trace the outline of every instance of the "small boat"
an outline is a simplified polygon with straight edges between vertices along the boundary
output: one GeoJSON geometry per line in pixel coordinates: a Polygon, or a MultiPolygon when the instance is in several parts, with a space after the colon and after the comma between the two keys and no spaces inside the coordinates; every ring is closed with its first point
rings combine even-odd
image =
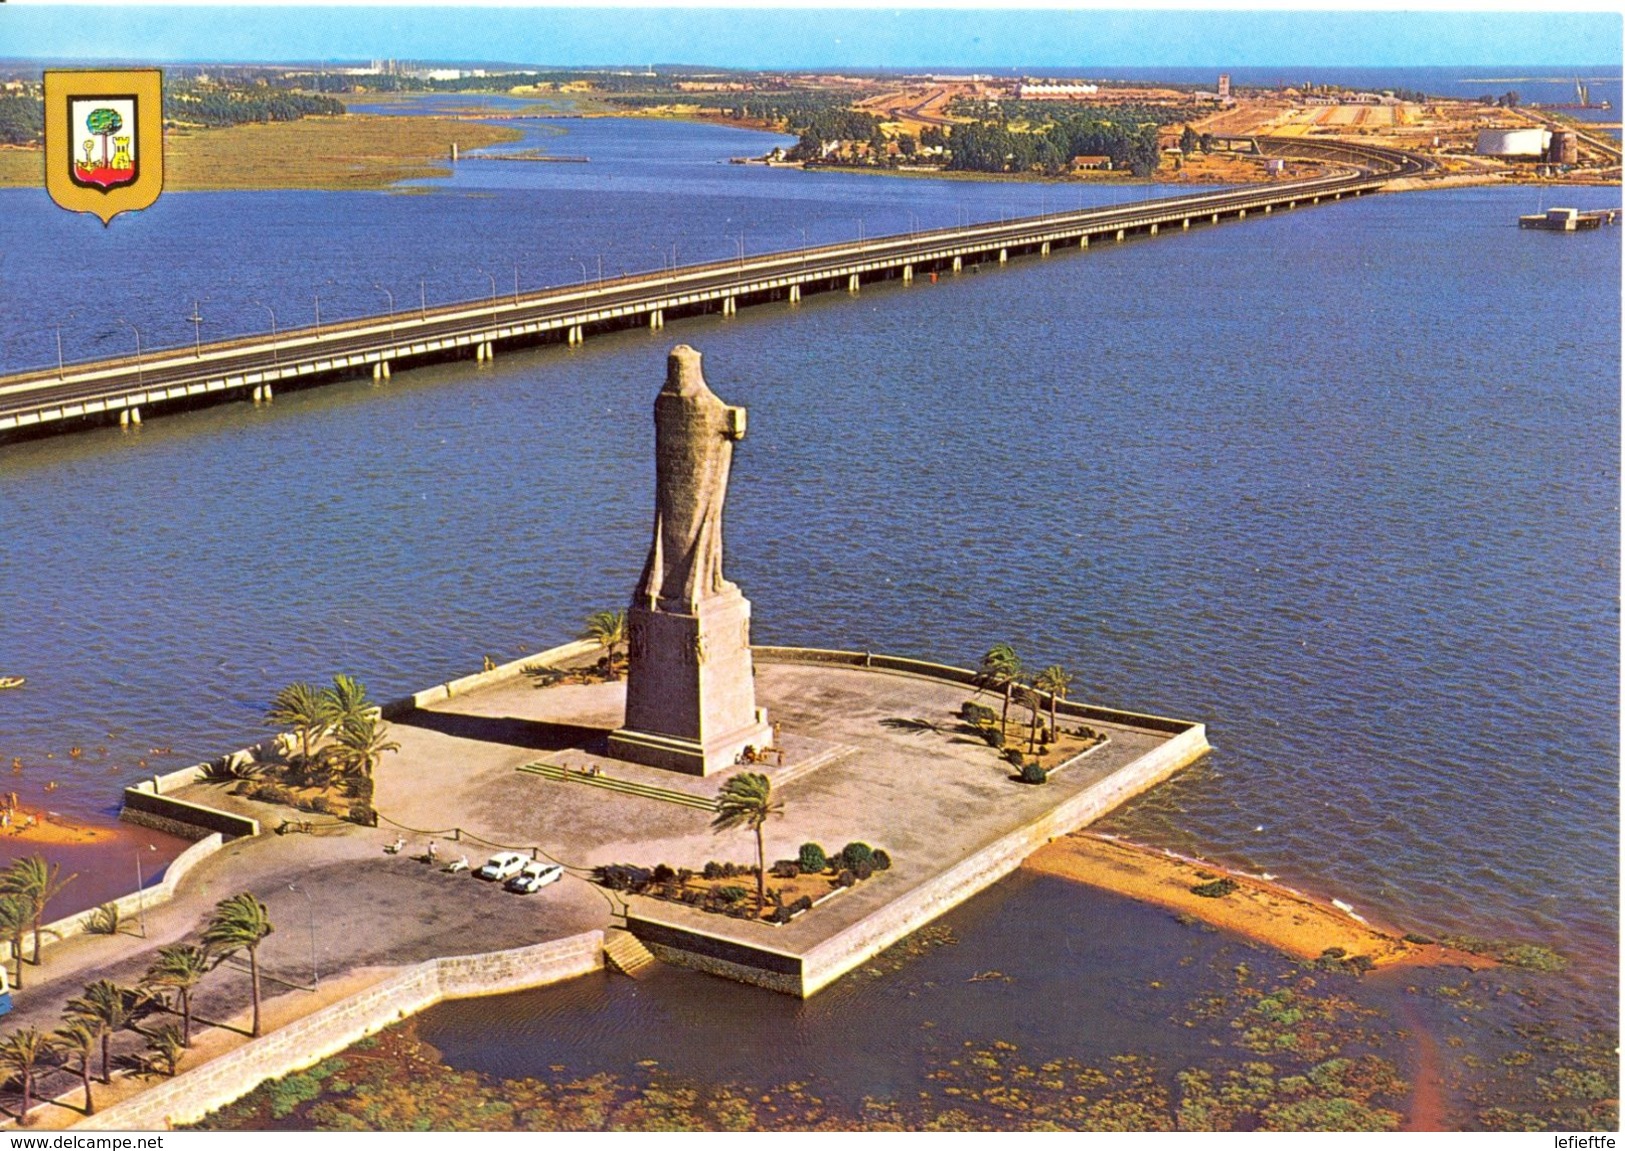
{"type": "Polygon", "coordinates": [[[0,678],[0,689],[20,688],[27,682],[23,676],[5,676],[0,678]]]}

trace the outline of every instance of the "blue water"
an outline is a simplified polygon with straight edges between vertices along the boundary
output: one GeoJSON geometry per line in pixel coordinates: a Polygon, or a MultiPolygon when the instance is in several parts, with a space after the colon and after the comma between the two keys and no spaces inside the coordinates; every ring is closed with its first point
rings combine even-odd
{"type": "MultiPolygon", "coordinates": [[[[1215,755],[1111,820],[1116,831],[1269,871],[1415,929],[1534,938],[1576,958],[1569,980],[1601,1021],[1614,1019],[1618,936],[1619,230],[1560,237],[1515,228],[1536,192],[1472,189],[1370,198],[950,278],[620,336],[399,375],[384,389],[360,382],[151,422],[134,436],[108,430],[0,451],[0,670],[29,676],[28,690],[0,695],[0,756],[24,759],[26,788],[60,778],[57,807],[100,812],[155,745],[194,759],[257,738],[265,701],[286,681],[350,671],[385,698],[571,637],[590,611],[624,602],[639,569],[651,508],[649,410],[670,344],[695,343],[719,394],[752,410],[729,504],[729,573],[754,601],[758,641],[875,648],[970,664],[995,640],[1011,640],[1031,667],[1057,661],[1077,674],[1073,697],[1206,721],[1215,755]],[[106,747],[94,764],[63,759],[72,744],[106,747]]],[[[404,307],[424,275],[429,301],[510,287],[514,259],[525,287],[655,265],[675,241],[683,261],[775,246],[935,225],[1063,205],[1073,189],[741,168],[726,157],[764,152],[778,137],[682,123],[560,120],[527,144],[593,156],[590,164],[471,163],[424,193],[175,194],[107,231],[26,191],[0,192],[3,316],[13,366],[49,355],[55,317],[76,351],[121,350],[135,322],[150,342],[188,342],[190,300],[202,298],[206,338],[263,324],[262,299],[291,324],[321,284],[323,318],[382,309],[378,280],[404,307]],[[139,292],[87,273],[100,266],[148,269],[139,292]]],[[[1618,206],[1617,190],[1564,190],[1565,203],[1618,206]]]]}

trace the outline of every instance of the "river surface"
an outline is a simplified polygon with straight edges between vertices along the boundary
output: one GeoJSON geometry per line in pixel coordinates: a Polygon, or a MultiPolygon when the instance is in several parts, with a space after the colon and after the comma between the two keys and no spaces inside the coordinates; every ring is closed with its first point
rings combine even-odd
{"type": "MultiPolygon", "coordinates": [[[[671,344],[694,343],[719,394],[751,409],[751,434],[736,458],[728,519],[729,573],[753,600],[757,641],[893,651],[966,665],[1007,639],[1032,669],[1058,662],[1076,675],[1073,698],[1205,721],[1214,755],[1110,819],[1110,830],[1264,871],[1417,930],[1527,939],[1562,951],[1580,1018],[1610,1029],[1618,1020],[1620,231],[1563,236],[1516,229],[1535,191],[1467,189],[1378,197],[946,278],[672,323],[669,328],[401,373],[385,388],[361,381],[149,422],[135,435],[110,429],[0,450],[0,673],[27,675],[27,689],[0,694],[0,758],[20,760],[19,791],[82,817],[112,814],[118,784],[259,739],[267,699],[287,681],[351,672],[384,699],[573,637],[588,612],[624,603],[640,568],[652,509],[650,407],[671,344]]],[[[8,369],[53,361],[59,320],[69,358],[133,351],[132,323],[147,346],[190,343],[195,298],[206,338],[312,321],[407,306],[527,288],[659,266],[750,252],[1147,195],[1131,190],[796,172],[726,164],[785,138],[671,121],[561,120],[526,124],[522,147],[591,158],[587,164],[472,161],[404,193],[178,193],[106,230],[28,190],[0,191],[0,325],[8,369]]],[[[1563,189],[1547,203],[1617,207],[1618,190],[1563,189]]]]}

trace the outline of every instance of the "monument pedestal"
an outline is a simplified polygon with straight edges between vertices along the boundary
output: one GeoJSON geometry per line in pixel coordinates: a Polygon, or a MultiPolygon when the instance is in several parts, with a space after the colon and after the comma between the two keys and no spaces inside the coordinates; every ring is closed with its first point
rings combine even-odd
{"type": "Polygon", "coordinates": [[[723,591],[698,601],[694,615],[634,606],[628,611],[629,663],[625,725],[609,736],[609,755],[624,760],[702,777],[732,767],[745,747],[765,748],[772,743],[772,730],[764,711],[755,707],[753,664],[750,648],[750,603],[734,585],[726,584],[723,591]]]}

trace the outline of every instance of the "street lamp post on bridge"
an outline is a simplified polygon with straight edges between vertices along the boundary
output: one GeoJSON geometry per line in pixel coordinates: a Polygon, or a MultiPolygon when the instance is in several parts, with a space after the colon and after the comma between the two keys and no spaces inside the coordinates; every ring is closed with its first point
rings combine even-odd
{"type": "Polygon", "coordinates": [[[279,363],[277,322],[274,309],[268,304],[258,299],[251,300],[251,302],[265,309],[270,317],[272,342],[271,347],[274,364],[279,363]]]}
{"type": "Polygon", "coordinates": [[[133,323],[119,316],[117,322],[130,328],[135,335],[136,349],[137,382],[139,386],[143,381],[142,350],[141,335],[138,327],[133,323]]]}
{"type": "Polygon", "coordinates": [[[391,290],[377,282],[373,282],[372,286],[384,293],[388,300],[390,323],[390,336],[392,343],[395,339],[395,299],[391,290]]]}
{"type": "Polygon", "coordinates": [[[195,356],[201,359],[201,341],[200,337],[201,323],[203,318],[200,313],[199,301],[195,298],[193,312],[187,319],[194,323],[195,356]]]}

